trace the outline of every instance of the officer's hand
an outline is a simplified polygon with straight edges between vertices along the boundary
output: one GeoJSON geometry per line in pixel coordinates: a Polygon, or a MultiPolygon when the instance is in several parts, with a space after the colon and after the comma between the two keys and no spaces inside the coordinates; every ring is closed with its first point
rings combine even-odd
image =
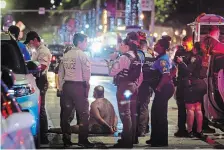
{"type": "Polygon", "coordinates": [[[110,55],[110,59],[113,60],[117,59],[118,55],[118,54],[119,53],[115,52],[110,55]]]}
{"type": "Polygon", "coordinates": [[[183,62],[183,58],[181,57],[177,57],[177,61],[178,63],[182,63],[183,62]]]}

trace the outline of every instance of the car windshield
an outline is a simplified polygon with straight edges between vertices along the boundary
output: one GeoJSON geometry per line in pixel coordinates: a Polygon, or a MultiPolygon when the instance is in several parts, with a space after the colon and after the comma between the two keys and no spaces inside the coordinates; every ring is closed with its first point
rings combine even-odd
{"type": "Polygon", "coordinates": [[[20,50],[16,42],[17,41],[9,40],[1,40],[1,66],[4,66],[12,70],[14,73],[19,74],[27,74],[27,69],[25,65],[25,62],[22,55],[20,50]]]}
{"type": "Polygon", "coordinates": [[[62,45],[49,45],[48,47],[53,55],[63,55],[65,47],[62,45]]]}

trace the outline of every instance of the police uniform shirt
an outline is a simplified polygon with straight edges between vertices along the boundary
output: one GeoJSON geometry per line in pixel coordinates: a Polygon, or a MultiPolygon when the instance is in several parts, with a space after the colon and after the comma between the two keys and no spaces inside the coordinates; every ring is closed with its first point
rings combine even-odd
{"type": "Polygon", "coordinates": [[[157,59],[153,65],[152,68],[154,70],[159,70],[159,71],[161,74],[170,73],[170,71],[172,67],[172,61],[167,54],[164,54],[164,55],[157,59]]]}
{"type": "Polygon", "coordinates": [[[73,48],[65,54],[64,55],[60,64],[59,69],[58,76],[59,74],[59,85],[61,90],[62,88],[63,79],[65,81],[84,81],[89,82],[91,74],[91,64],[89,59],[85,53],[81,50],[77,48],[73,48]]]}
{"type": "Polygon", "coordinates": [[[190,59],[193,54],[192,51],[187,51],[183,49],[178,49],[176,53],[174,58],[174,62],[177,64],[178,68],[178,77],[180,78],[185,77],[187,76],[187,72],[186,67],[190,62],[190,59]],[[182,63],[178,63],[177,61],[177,57],[181,57],[183,58],[183,62],[182,63]]]}
{"type": "Polygon", "coordinates": [[[45,70],[44,70],[42,74],[47,74],[47,72],[49,68],[51,62],[51,58],[52,56],[49,49],[48,49],[42,42],[38,48],[37,47],[36,53],[32,56],[32,60],[35,61],[37,61],[41,64],[47,66],[45,70]]]}
{"type": "MultiPolygon", "coordinates": [[[[115,60],[111,66],[110,68],[109,66],[109,75],[111,76],[115,76],[124,69],[129,69],[130,65],[131,65],[131,61],[130,60],[127,56],[123,55],[122,55],[116,60],[115,60]]],[[[140,76],[137,82],[137,85],[140,86],[141,82],[142,84],[143,78],[143,74],[141,71],[140,76]]],[[[127,53],[131,55],[131,56],[135,58],[135,55],[133,51],[128,51],[127,53]]]]}

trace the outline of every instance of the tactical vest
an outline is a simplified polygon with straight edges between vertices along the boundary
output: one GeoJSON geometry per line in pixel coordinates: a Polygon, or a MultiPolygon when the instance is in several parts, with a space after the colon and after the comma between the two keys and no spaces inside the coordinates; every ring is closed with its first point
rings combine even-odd
{"type": "Polygon", "coordinates": [[[139,59],[133,57],[129,54],[127,53],[122,54],[126,56],[130,59],[131,62],[129,68],[130,69],[124,69],[120,72],[114,77],[114,84],[117,85],[118,85],[122,82],[136,82],[139,77],[141,72],[141,68],[142,66],[140,60],[137,60],[139,59]]]}

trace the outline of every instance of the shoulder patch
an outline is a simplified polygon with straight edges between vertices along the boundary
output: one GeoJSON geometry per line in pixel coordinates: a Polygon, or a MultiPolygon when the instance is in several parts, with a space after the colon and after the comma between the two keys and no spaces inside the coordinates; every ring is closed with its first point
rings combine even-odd
{"type": "Polygon", "coordinates": [[[160,65],[161,67],[165,67],[167,64],[168,63],[164,60],[160,60],[160,65]]]}

